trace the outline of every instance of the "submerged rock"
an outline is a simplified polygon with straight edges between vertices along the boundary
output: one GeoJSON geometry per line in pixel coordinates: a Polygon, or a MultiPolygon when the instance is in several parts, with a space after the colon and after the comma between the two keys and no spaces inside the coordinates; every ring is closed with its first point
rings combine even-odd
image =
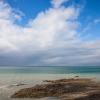
{"type": "Polygon", "coordinates": [[[43,81],[46,83],[43,84],[34,86],[34,87],[22,89],[17,92],[11,96],[13,97],[11,98],[36,98],[51,97],[58,97],[62,100],[100,100],[100,87],[99,83],[97,83],[91,80],[92,79],[78,78],[70,78],[72,79],[68,79],[52,80],[47,80],[43,81]]]}

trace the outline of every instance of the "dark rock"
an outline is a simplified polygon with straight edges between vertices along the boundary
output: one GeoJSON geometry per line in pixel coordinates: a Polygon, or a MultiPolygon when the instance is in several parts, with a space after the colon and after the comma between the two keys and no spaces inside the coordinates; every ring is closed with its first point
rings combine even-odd
{"type": "Polygon", "coordinates": [[[52,80],[47,80],[43,82],[47,82],[45,84],[37,85],[33,87],[29,88],[22,89],[14,94],[13,96],[12,94],[12,98],[35,98],[50,97],[58,97],[62,100],[100,100],[100,87],[99,83],[97,83],[93,81],[90,79],[81,78],[79,79],[74,78],[72,79],[68,79],[52,80]]]}

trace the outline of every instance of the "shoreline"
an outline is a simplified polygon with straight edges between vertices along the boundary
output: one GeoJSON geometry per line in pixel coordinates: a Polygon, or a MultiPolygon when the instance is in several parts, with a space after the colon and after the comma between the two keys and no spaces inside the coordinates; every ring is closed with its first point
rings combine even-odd
{"type": "MultiPolygon", "coordinates": [[[[0,91],[0,100],[21,100],[19,99],[10,98],[13,94],[21,89],[26,88],[32,87],[36,85],[37,84],[43,84],[43,82],[41,81],[46,80],[56,80],[68,78],[72,78],[77,75],[78,76],[80,75],[76,74],[27,74],[21,75],[23,74],[16,75],[15,73],[14,75],[8,74],[10,75],[5,74],[0,76],[1,77],[0,80],[0,88],[1,86],[0,91]]],[[[99,78],[96,77],[97,75],[94,76],[93,73],[91,77],[89,75],[85,75],[86,76],[84,77],[84,75],[83,75],[79,77],[82,78],[88,78],[98,81],[100,81],[99,78]]],[[[35,100],[60,100],[57,98],[58,99],[54,98],[53,98],[49,97],[51,98],[37,99],[35,100]]],[[[34,100],[32,99],[20,99],[23,100],[34,100]]]]}

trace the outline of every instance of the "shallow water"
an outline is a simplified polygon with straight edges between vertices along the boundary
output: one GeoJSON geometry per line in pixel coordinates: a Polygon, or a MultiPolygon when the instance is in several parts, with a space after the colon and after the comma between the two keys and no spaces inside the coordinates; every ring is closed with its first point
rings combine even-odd
{"type": "Polygon", "coordinates": [[[32,73],[37,74],[37,73],[40,74],[67,74],[74,73],[72,74],[85,73],[96,73],[94,74],[99,73],[100,73],[100,66],[93,66],[95,67],[91,66],[93,67],[89,66],[81,67],[77,66],[79,67],[75,66],[74,67],[60,66],[44,66],[46,67],[42,66],[38,66],[34,67],[36,66],[32,67],[22,67],[24,66],[17,67],[11,66],[13,67],[2,67],[1,65],[0,70],[0,74],[4,73],[8,74],[6,73],[10,74],[8,73],[12,74],[16,74],[14,73],[19,74],[34,74],[32,73]]]}

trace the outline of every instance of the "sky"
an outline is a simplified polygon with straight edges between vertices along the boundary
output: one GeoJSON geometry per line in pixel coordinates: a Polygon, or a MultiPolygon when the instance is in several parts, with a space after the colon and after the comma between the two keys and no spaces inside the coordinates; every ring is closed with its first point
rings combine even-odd
{"type": "Polygon", "coordinates": [[[100,64],[100,0],[0,0],[0,66],[99,66],[100,64]]]}

